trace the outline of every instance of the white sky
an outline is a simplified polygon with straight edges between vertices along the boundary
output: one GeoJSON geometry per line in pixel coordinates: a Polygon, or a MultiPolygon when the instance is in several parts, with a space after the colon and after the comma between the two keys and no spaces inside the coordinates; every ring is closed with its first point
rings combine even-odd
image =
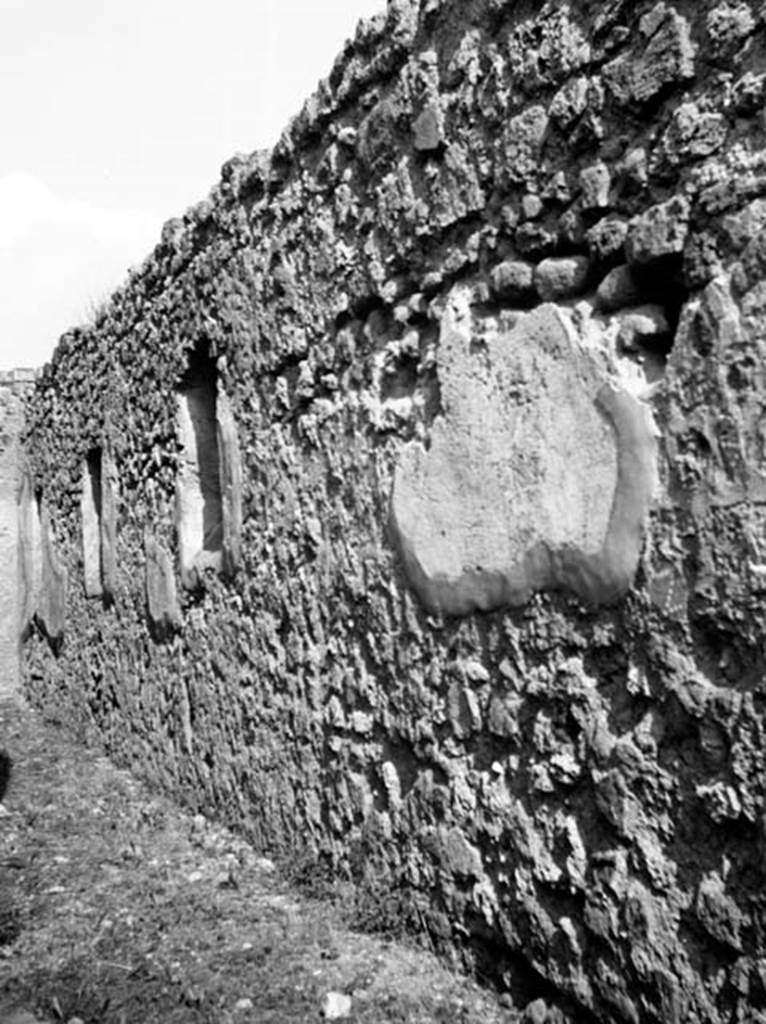
{"type": "Polygon", "coordinates": [[[0,0],[0,369],[43,364],[64,329],[83,321],[157,242],[162,224],[205,196],[218,179],[221,164],[235,153],[271,147],[287,122],[330,69],[345,39],[353,34],[358,20],[385,8],[385,0],[0,0]]]}

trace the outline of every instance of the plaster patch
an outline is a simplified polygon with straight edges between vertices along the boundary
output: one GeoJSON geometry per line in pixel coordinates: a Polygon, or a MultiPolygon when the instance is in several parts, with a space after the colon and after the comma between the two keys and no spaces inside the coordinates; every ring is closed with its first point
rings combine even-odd
{"type": "Polygon", "coordinates": [[[102,451],[101,468],[101,503],[100,546],[101,580],[104,599],[108,602],[114,598],[117,584],[117,510],[119,481],[116,464],[109,445],[102,451]]]}
{"type": "Polygon", "coordinates": [[[427,608],[453,615],[525,603],[534,591],[566,587],[594,605],[613,600],[630,587],[639,558],[643,527],[656,484],[656,448],[654,424],[649,407],[610,378],[607,354],[581,344],[568,316],[551,303],[519,316],[509,329],[495,319],[473,322],[466,290],[452,291],[442,317],[438,357],[443,413],[434,423],[428,448],[416,440],[403,446],[395,473],[392,500],[392,527],[410,581],[427,608]]]}
{"type": "Polygon", "coordinates": [[[172,559],[165,547],[148,532],[145,538],[146,573],[146,603],[150,627],[155,640],[160,641],[168,638],[172,633],[180,628],[182,619],[180,607],[178,601],[172,559]]]}
{"type": "Polygon", "coordinates": [[[241,460],[236,423],[228,397],[218,381],[216,427],[219,458],[222,528],[222,553],[223,569],[226,574],[233,575],[241,564],[242,490],[242,477],[241,460]]]}

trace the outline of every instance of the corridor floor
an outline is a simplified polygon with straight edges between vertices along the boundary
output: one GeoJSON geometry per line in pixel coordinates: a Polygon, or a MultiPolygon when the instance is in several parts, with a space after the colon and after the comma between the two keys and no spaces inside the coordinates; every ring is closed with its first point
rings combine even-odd
{"type": "Polygon", "coordinates": [[[333,1018],[363,1024],[402,1022],[409,1024],[510,1024],[521,1016],[430,953],[409,944],[351,931],[341,902],[303,898],[281,881],[273,865],[227,829],[185,812],[141,784],[18,702],[0,703],[0,744],[10,752],[16,768],[0,816],[0,1021],[25,1023],[36,1019],[74,1024],[295,1024],[333,1018]]]}

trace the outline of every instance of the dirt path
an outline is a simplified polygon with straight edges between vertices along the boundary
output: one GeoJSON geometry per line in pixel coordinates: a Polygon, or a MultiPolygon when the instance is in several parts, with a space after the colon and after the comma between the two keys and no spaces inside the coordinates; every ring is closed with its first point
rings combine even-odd
{"type": "Polygon", "coordinates": [[[230,832],[179,809],[97,755],[78,746],[64,732],[17,704],[1,703],[0,740],[15,760],[15,773],[0,821],[0,1023],[28,1021],[30,1011],[49,1021],[89,1024],[294,1024],[322,1020],[324,1014],[358,1024],[405,1022],[412,1024],[510,1024],[520,1016],[427,953],[406,945],[348,931],[339,905],[302,899],[279,882],[272,864],[230,832]]]}

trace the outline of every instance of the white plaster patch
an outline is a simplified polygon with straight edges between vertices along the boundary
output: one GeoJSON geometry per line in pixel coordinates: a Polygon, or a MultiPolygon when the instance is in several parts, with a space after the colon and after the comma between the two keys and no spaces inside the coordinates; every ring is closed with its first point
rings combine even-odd
{"type": "Polygon", "coordinates": [[[541,305],[506,330],[493,318],[478,324],[471,318],[468,291],[458,288],[451,293],[442,318],[438,358],[443,414],[433,423],[429,448],[414,440],[403,447],[395,474],[392,502],[392,524],[409,579],[426,606],[452,615],[525,603],[534,591],[563,587],[594,603],[611,600],[629,588],[638,562],[643,526],[656,485],[656,449],[654,425],[648,406],[610,380],[608,355],[581,344],[568,316],[553,304],[541,305]]]}

